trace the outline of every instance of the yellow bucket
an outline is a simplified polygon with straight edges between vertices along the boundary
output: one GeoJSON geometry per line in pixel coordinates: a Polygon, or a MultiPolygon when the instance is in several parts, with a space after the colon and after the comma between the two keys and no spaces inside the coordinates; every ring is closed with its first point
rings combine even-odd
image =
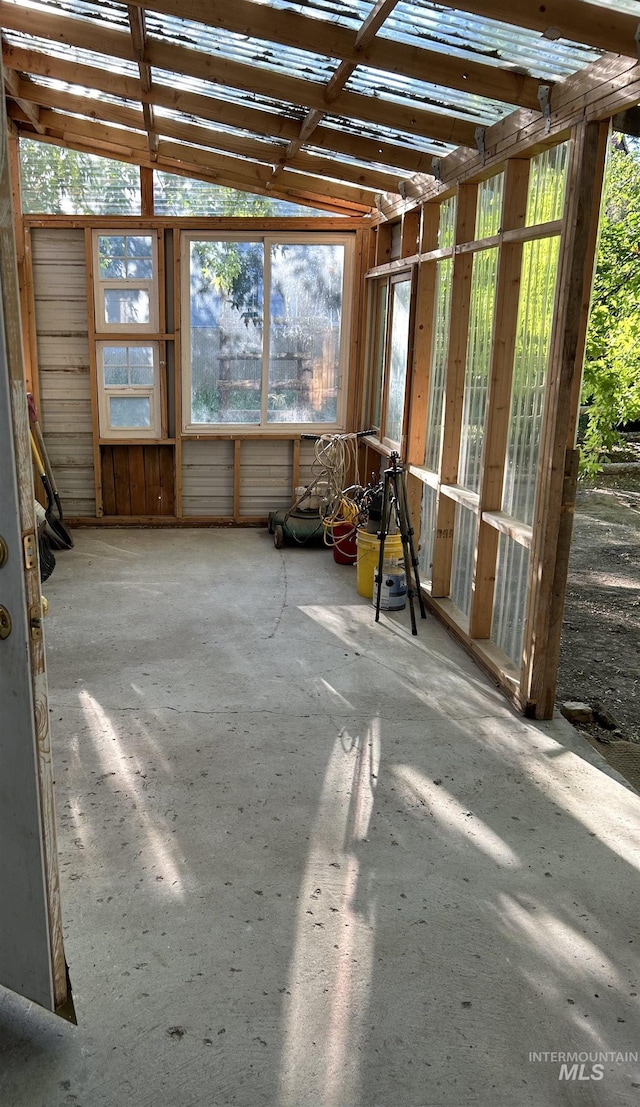
{"type": "MultiPolygon", "coordinates": [[[[369,599],[373,599],[374,570],[378,567],[380,542],[378,536],[358,528],[357,537],[357,590],[360,595],[369,599]]],[[[401,559],[403,555],[401,534],[397,533],[386,537],[384,549],[385,561],[389,559],[401,559]]]]}

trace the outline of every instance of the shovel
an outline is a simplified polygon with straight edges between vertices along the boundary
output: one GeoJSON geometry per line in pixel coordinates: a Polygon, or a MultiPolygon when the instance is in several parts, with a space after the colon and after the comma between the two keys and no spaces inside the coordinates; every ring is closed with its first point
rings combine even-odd
{"type": "Polygon", "coordinates": [[[62,522],[56,517],[53,511],[53,505],[54,501],[52,489],[32,433],[30,432],[31,449],[34,462],[46,493],[47,504],[45,510],[45,514],[48,535],[52,544],[55,548],[64,549],[69,549],[73,547],[72,539],[62,522]]]}

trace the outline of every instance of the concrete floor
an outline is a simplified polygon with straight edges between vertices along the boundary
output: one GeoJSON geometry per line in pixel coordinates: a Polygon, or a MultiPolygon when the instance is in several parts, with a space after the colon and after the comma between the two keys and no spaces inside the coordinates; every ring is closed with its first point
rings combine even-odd
{"type": "Polygon", "coordinates": [[[562,719],[541,726],[522,720],[431,617],[412,640],[405,612],[374,623],[372,607],[355,593],[355,569],[336,566],[327,550],[275,549],[266,531],[80,531],[45,588],[51,607],[47,632],[66,946],[79,1024],[77,1029],[6,992],[0,992],[0,1104],[4,1107],[437,1107],[554,1107],[557,1103],[624,1107],[640,1100],[640,1063],[609,1058],[600,1069],[565,1070],[558,1060],[529,1060],[530,1052],[639,1052],[638,891],[640,797],[600,766],[603,762],[562,719]]]}

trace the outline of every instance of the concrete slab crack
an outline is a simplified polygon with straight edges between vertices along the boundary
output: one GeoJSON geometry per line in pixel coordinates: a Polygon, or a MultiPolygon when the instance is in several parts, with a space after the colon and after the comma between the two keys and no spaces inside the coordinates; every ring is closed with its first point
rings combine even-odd
{"type": "Polygon", "coordinates": [[[279,550],[283,573],[283,594],[281,607],[272,632],[266,636],[265,640],[269,640],[275,637],[277,632],[285,609],[287,605],[288,584],[285,560],[281,550],[279,550]]]}

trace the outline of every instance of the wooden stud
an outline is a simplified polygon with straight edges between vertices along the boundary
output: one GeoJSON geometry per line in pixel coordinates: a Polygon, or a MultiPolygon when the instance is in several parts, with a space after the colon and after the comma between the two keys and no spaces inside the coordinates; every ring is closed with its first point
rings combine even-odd
{"type": "MultiPolygon", "coordinates": [[[[452,283],[450,335],[445,383],[444,408],[444,423],[440,478],[442,484],[455,485],[457,481],[461,431],[473,262],[473,254],[458,254],[454,256],[452,283]]],[[[432,578],[432,596],[437,597],[449,596],[455,520],[455,502],[438,491],[436,512],[436,531],[434,544],[432,578]]],[[[459,188],[456,223],[456,243],[471,241],[475,231],[477,185],[465,184],[459,188]]]]}
{"type": "MultiPolygon", "coordinates": [[[[424,460],[433,335],[433,323],[435,304],[436,263],[427,263],[419,266],[418,275],[414,353],[411,388],[411,405],[409,419],[407,458],[409,463],[422,464],[424,460]]],[[[422,243],[429,243],[428,249],[437,242],[439,212],[436,205],[429,205],[423,209],[421,235],[422,243]]]]}
{"type": "Polygon", "coordinates": [[[102,487],[102,469],[99,439],[98,378],[96,348],[95,313],[95,289],[92,232],[90,228],[85,227],[85,252],[87,283],[89,362],[90,376],[94,471],[94,478],[96,509],[96,518],[102,516],[103,512],[102,487]]]}
{"type": "Polygon", "coordinates": [[[181,335],[182,315],[181,284],[181,248],[180,233],[179,229],[173,229],[173,284],[172,288],[173,302],[174,342],[174,416],[175,424],[173,431],[175,438],[174,469],[175,491],[175,513],[178,518],[182,518],[182,442],[183,438],[182,423],[182,389],[181,385],[183,372],[182,361],[181,335]]]}
{"type": "Polygon", "coordinates": [[[233,517],[235,521],[239,521],[241,516],[240,504],[241,490],[241,448],[242,444],[240,439],[235,439],[234,444],[233,477],[233,517]]]}
{"type": "Polygon", "coordinates": [[[381,265],[389,263],[391,254],[391,247],[392,229],[390,223],[382,223],[375,228],[376,240],[375,265],[377,267],[381,265]]]}
{"type": "MultiPolygon", "coordinates": [[[[501,512],[505,461],[508,436],[523,247],[522,243],[512,241],[502,243],[498,261],[490,371],[487,393],[480,488],[480,516],[469,625],[469,633],[472,638],[490,638],[499,534],[483,517],[483,512],[501,512]]],[[[507,161],[504,178],[503,227],[507,231],[525,226],[530,162],[523,160],[507,161]]]]}
{"type": "Polygon", "coordinates": [[[421,209],[417,207],[404,212],[402,217],[401,234],[401,257],[406,258],[414,255],[419,252],[420,246],[419,246],[421,223],[421,209]]]}
{"type": "Polygon", "coordinates": [[[353,275],[351,293],[350,325],[351,329],[349,347],[348,384],[345,426],[348,431],[359,430],[359,419],[362,401],[364,364],[363,363],[363,330],[366,308],[365,298],[362,293],[364,285],[364,232],[357,232],[354,253],[353,275]]]}
{"type": "Polygon", "coordinates": [[[570,409],[578,393],[576,381],[582,369],[585,303],[589,300],[595,252],[593,225],[599,211],[606,147],[603,135],[607,125],[589,124],[578,125],[573,135],[566,194],[565,227],[561,251],[538,469],[536,508],[531,551],[527,611],[525,626],[521,694],[524,710],[538,718],[550,718],[553,711],[577,471],[577,452],[568,443],[575,412],[570,409]]]}
{"type": "Polygon", "coordinates": [[[149,166],[140,166],[140,173],[141,197],[141,215],[147,217],[153,217],[154,213],[154,170],[149,166]]]}

